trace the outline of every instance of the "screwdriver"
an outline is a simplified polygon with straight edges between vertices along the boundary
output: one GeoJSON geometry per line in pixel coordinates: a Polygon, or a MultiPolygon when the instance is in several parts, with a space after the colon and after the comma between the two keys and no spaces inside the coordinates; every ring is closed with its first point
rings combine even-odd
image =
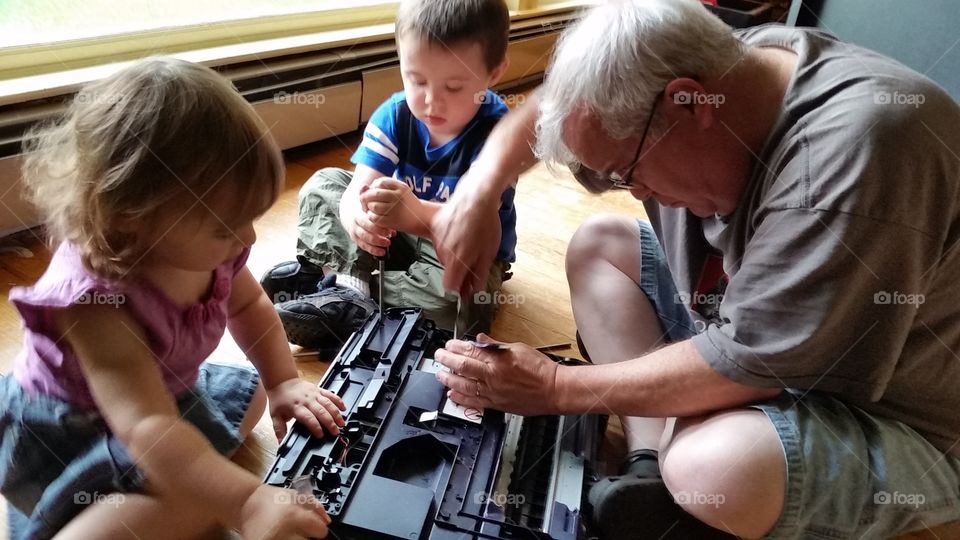
{"type": "Polygon", "coordinates": [[[457,299],[456,314],[453,326],[453,339],[456,340],[458,339],[458,323],[461,312],[461,307],[462,305],[461,296],[459,292],[457,294],[457,299]]]}
{"type": "Polygon", "coordinates": [[[384,285],[385,261],[389,255],[389,244],[385,249],[384,255],[376,257],[379,265],[378,278],[379,304],[379,308],[381,321],[384,315],[384,285]]]}
{"type": "MultiPolygon", "coordinates": [[[[385,261],[389,254],[389,244],[385,249],[384,255],[375,257],[378,261],[378,304],[381,320],[382,321],[384,309],[384,302],[383,298],[384,294],[384,283],[385,261]]],[[[360,190],[361,195],[367,191],[370,187],[369,185],[363,185],[360,190]]]]}
{"type": "Polygon", "coordinates": [[[384,309],[383,300],[384,274],[385,268],[385,264],[384,257],[378,257],[379,265],[378,280],[379,302],[379,309],[382,319],[384,309]]]}

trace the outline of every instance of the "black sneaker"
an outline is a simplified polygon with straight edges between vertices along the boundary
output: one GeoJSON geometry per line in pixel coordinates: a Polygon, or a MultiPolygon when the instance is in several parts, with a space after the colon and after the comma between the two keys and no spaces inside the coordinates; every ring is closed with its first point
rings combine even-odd
{"type": "Polygon", "coordinates": [[[377,303],[354,289],[335,285],[335,274],[330,274],[320,283],[321,291],[275,305],[277,311],[289,341],[302,347],[327,351],[338,350],[351,334],[359,328],[369,316],[378,310],[377,303]]]}
{"type": "Polygon", "coordinates": [[[714,528],[700,521],[679,506],[661,478],[655,451],[642,450],[629,454],[620,469],[621,476],[603,477],[590,487],[588,494],[588,515],[594,533],[605,540],[663,539],[668,540],[719,540],[736,539],[737,537],[714,528]]]}
{"type": "Polygon", "coordinates": [[[585,361],[589,363],[593,363],[588,353],[585,345],[582,340],[578,330],[575,333],[576,343],[578,350],[585,361]]]}
{"type": "Polygon", "coordinates": [[[322,269],[308,263],[301,263],[297,261],[285,261],[274,266],[262,276],[260,283],[271,302],[277,304],[299,298],[317,292],[320,280],[324,277],[322,269]]]}

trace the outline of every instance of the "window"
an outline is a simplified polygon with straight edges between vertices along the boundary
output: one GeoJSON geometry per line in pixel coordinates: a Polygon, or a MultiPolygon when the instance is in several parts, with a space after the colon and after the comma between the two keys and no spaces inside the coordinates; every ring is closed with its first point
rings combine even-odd
{"type": "MultiPolygon", "coordinates": [[[[232,20],[255,19],[280,15],[299,14],[322,11],[344,6],[344,2],[335,0],[128,0],[122,3],[111,0],[23,0],[0,2],[0,48],[40,44],[180,27],[195,26],[232,20]]],[[[352,0],[351,7],[383,2],[376,2],[352,0]]]]}
{"type": "MultiPolygon", "coordinates": [[[[75,85],[89,77],[104,76],[98,66],[135,59],[154,54],[179,54],[191,60],[215,65],[240,59],[247,60],[384,38],[392,35],[398,0],[123,0],[0,0],[0,100],[13,100],[39,89],[48,94],[56,88],[75,85]]],[[[597,0],[506,0],[513,13],[526,17],[545,11],[571,9],[597,0]]]]}
{"type": "MultiPolygon", "coordinates": [[[[359,30],[337,38],[355,38],[361,28],[392,25],[396,12],[397,0],[351,0],[346,8],[342,0],[150,0],[24,0],[11,2],[0,0],[0,79],[15,79],[135,59],[153,54],[169,54],[203,50],[215,52],[220,48],[233,47],[229,54],[236,54],[236,45],[251,44],[245,51],[257,55],[272,46],[271,40],[348,29],[359,30]]],[[[325,40],[317,38],[318,46],[325,40]]]]}

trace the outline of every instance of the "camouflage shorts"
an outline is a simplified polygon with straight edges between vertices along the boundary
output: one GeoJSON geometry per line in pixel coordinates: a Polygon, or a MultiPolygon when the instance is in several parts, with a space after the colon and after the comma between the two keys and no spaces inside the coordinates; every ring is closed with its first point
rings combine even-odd
{"type": "MultiPolygon", "coordinates": [[[[299,193],[297,257],[319,266],[332,268],[339,273],[353,274],[369,281],[372,291],[376,291],[377,280],[370,275],[378,266],[376,259],[361,249],[352,241],[339,220],[339,206],[342,195],[352,179],[352,172],[337,168],[326,168],[318,171],[304,184],[299,193]]],[[[451,329],[456,315],[456,295],[446,293],[442,283],[443,269],[431,240],[401,232],[393,241],[386,263],[384,279],[384,304],[391,306],[422,308],[427,316],[443,328],[451,329]]],[[[497,305],[490,300],[500,288],[510,264],[497,260],[492,267],[486,283],[486,294],[482,293],[463,299],[458,329],[463,333],[488,332],[494,317],[497,305]]]]}

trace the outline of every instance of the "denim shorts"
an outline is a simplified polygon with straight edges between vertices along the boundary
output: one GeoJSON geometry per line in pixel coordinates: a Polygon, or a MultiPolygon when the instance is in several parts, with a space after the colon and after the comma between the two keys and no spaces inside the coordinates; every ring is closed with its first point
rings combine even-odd
{"type": "MultiPolygon", "coordinates": [[[[787,482],[783,513],[766,539],[879,539],[960,519],[960,459],[945,455],[905,423],[872,415],[831,395],[797,389],[788,389],[778,397],[750,407],[763,412],[773,424],[782,443],[787,470],[787,482]]],[[[696,331],[691,314],[678,300],[676,285],[668,269],[665,256],[650,224],[639,220],[642,261],[640,287],[650,300],[660,319],[664,335],[673,342],[692,337],[696,331]]]]}
{"type": "MultiPolygon", "coordinates": [[[[145,478],[121,442],[110,433],[102,416],[97,411],[82,411],[63,401],[48,395],[26,393],[11,374],[0,378],[0,491],[7,500],[11,540],[50,538],[92,502],[106,500],[112,494],[142,491],[145,478]]],[[[239,429],[259,382],[259,376],[252,367],[204,363],[192,391],[179,398],[177,403],[181,416],[201,431],[217,451],[227,456],[241,445],[239,429]]]]}

